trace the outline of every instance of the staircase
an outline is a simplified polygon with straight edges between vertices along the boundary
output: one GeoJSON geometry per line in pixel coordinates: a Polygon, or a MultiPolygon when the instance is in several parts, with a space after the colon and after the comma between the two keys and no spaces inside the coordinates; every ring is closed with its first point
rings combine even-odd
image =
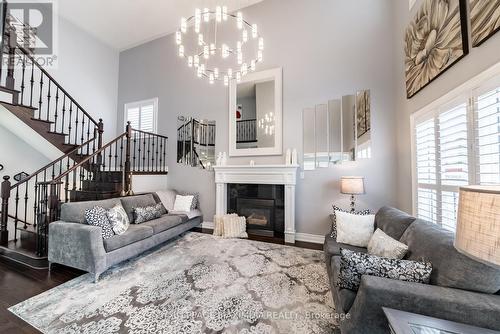
{"type": "Polygon", "coordinates": [[[3,36],[1,48],[0,79],[0,112],[9,112],[15,116],[61,152],[61,156],[17,183],[12,184],[9,176],[4,176],[1,185],[0,234],[0,255],[34,268],[47,268],[48,224],[59,219],[61,204],[67,202],[107,199],[132,194],[132,175],[155,175],[168,173],[166,154],[168,137],[133,129],[129,123],[123,133],[107,143],[103,143],[103,120],[96,121],[47,71],[36,62],[30,50],[22,46],[25,40],[18,38],[16,28],[26,29],[7,14],[7,4],[4,0],[1,4],[2,22],[0,26],[3,36]]]}

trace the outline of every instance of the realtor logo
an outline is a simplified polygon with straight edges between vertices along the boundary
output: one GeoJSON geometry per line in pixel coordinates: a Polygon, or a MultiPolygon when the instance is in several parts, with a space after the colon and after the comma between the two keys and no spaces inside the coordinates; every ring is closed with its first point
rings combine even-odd
{"type": "Polygon", "coordinates": [[[56,44],[57,16],[55,12],[55,5],[51,0],[45,1],[30,2],[28,1],[10,1],[7,3],[6,20],[6,34],[10,33],[14,29],[16,34],[17,44],[30,52],[31,54],[36,55],[36,59],[39,64],[43,66],[53,67],[56,56],[56,44]]]}

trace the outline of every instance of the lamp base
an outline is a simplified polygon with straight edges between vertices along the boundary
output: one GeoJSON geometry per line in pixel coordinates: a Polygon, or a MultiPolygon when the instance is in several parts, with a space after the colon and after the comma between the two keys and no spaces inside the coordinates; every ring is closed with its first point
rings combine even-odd
{"type": "Polygon", "coordinates": [[[351,207],[350,211],[353,215],[355,212],[355,196],[353,195],[351,195],[351,200],[350,207],[351,207]]]}

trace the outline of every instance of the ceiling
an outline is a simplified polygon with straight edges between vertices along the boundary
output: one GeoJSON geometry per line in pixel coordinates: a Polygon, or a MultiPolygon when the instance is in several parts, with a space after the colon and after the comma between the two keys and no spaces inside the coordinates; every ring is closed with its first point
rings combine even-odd
{"type": "Polygon", "coordinates": [[[222,2],[215,0],[86,0],[59,0],[57,3],[59,15],[65,18],[110,46],[121,51],[174,32],[179,26],[181,17],[188,17],[194,14],[194,8],[214,8],[218,5],[227,5],[230,12],[262,1],[264,0],[226,0],[222,2]]]}

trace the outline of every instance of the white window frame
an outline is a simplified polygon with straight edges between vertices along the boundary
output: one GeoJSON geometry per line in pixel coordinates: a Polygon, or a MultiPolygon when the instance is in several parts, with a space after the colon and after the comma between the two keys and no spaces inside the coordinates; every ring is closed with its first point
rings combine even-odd
{"type": "Polygon", "coordinates": [[[158,97],[155,98],[138,101],[130,102],[125,104],[124,107],[124,124],[126,127],[128,120],[128,110],[134,108],[139,108],[139,110],[142,106],[147,105],[153,104],[153,133],[157,133],[158,115],[158,97]]]}
{"type": "MultiPolygon", "coordinates": [[[[469,184],[478,184],[476,169],[476,158],[477,154],[476,149],[476,137],[474,129],[475,119],[474,106],[476,91],[482,88],[490,82],[500,77],[500,62],[493,66],[476,76],[419,110],[410,115],[411,154],[412,199],[412,207],[413,215],[417,216],[418,189],[416,151],[416,125],[426,120],[437,116],[444,107],[461,100],[467,104],[468,126],[468,134],[475,134],[472,136],[468,135],[467,139],[468,143],[468,158],[469,184]]],[[[441,186],[439,190],[449,191],[453,186],[441,186]]],[[[439,179],[440,175],[436,174],[436,178],[439,179]]],[[[439,166],[439,160],[435,163],[439,166]]],[[[429,189],[435,189],[430,185],[429,189]]],[[[437,189],[438,185],[434,187],[437,189]]]]}

